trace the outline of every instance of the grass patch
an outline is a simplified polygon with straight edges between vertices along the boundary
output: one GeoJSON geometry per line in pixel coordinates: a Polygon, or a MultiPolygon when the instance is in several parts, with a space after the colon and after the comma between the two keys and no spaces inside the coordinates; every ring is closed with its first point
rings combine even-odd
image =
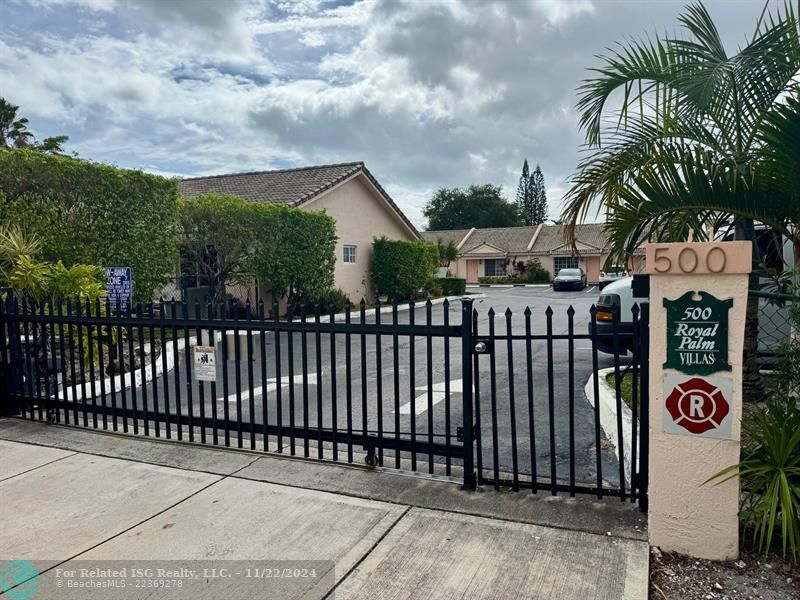
{"type": "MultiPolygon", "coordinates": [[[[629,371],[622,375],[620,383],[620,390],[622,399],[629,408],[633,411],[633,373],[629,371]]],[[[615,389],[615,382],[616,380],[615,373],[611,372],[606,375],[606,381],[612,389],[615,389]]],[[[637,405],[635,410],[638,416],[640,413],[638,404],[639,400],[637,397],[636,401],[637,405]]]]}

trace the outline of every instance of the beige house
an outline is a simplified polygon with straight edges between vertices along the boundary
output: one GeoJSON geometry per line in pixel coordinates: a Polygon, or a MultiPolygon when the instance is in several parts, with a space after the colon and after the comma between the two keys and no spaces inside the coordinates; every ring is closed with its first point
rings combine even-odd
{"type": "Polygon", "coordinates": [[[372,254],[372,242],[375,237],[385,236],[391,239],[420,240],[419,233],[362,162],[183,179],[177,183],[180,196],[188,198],[211,192],[238,196],[248,201],[278,203],[306,210],[323,210],[336,221],[338,239],[336,249],[335,285],[348,295],[353,303],[372,296],[369,270],[372,254]]]}
{"type": "MultiPolygon", "coordinates": [[[[434,243],[440,239],[444,242],[453,241],[459,250],[459,259],[450,265],[450,270],[454,276],[465,278],[468,283],[477,283],[481,277],[500,276],[516,273],[515,265],[537,258],[553,277],[562,268],[581,268],[586,272],[588,283],[597,283],[604,264],[608,256],[609,240],[603,224],[584,224],[578,226],[575,246],[565,243],[563,228],[559,225],[537,225],[539,226],[456,230],[448,231],[430,231],[421,233],[425,240],[434,243]]],[[[643,263],[635,257],[632,265],[628,265],[631,270],[638,272],[643,263]]]]}

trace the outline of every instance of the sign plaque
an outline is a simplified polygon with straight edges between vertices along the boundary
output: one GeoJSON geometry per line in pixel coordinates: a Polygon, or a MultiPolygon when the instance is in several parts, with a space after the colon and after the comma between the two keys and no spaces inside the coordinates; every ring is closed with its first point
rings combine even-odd
{"type": "Polygon", "coordinates": [[[667,311],[666,360],[662,367],[678,370],[683,373],[693,375],[706,375],[720,371],[731,371],[731,366],[728,361],[728,320],[729,310],[733,304],[733,299],[722,300],[718,299],[708,292],[700,291],[695,298],[695,293],[690,291],[675,300],[663,299],[663,304],[667,311]]]}
{"type": "Polygon", "coordinates": [[[197,345],[192,347],[194,359],[194,372],[195,378],[199,381],[216,381],[216,355],[214,346],[207,346],[197,345]]]}

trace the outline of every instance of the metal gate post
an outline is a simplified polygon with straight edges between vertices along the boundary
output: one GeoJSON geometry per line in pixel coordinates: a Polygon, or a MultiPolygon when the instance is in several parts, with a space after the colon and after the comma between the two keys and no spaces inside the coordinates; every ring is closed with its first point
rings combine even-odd
{"type": "Polygon", "coordinates": [[[650,305],[646,301],[640,304],[641,309],[639,325],[640,329],[639,343],[640,347],[640,393],[639,462],[638,485],[639,507],[642,512],[647,512],[648,508],[649,453],[649,354],[650,334],[649,329],[650,305]]]}
{"type": "Polygon", "coordinates": [[[19,323],[13,319],[18,314],[16,299],[12,291],[8,291],[3,312],[4,322],[0,328],[0,334],[5,336],[7,330],[8,340],[8,347],[3,344],[5,354],[3,361],[6,372],[4,377],[5,383],[5,389],[3,395],[6,404],[0,407],[0,415],[7,416],[16,415],[19,411],[18,403],[19,399],[17,395],[22,389],[22,371],[25,366],[20,343],[19,323]]]}
{"type": "Polygon", "coordinates": [[[462,347],[462,406],[463,428],[463,465],[464,469],[463,490],[476,490],[476,474],[474,470],[474,434],[473,411],[473,373],[472,369],[473,341],[472,321],[473,303],[472,298],[462,298],[462,307],[461,335],[462,347]]]}

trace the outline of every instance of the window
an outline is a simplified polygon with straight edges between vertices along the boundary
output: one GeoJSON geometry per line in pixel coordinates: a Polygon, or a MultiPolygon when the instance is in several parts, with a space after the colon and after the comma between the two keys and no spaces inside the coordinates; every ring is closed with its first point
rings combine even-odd
{"type": "Polygon", "coordinates": [[[498,276],[502,276],[506,275],[505,260],[503,259],[485,259],[484,262],[484,272],[485,276],[489,277],[498,276]]]}
{"type": "Polygon", "coordinates": [[[357,259],[357,245],[343,245],[343,263],[356,263],[357,259]]]}
{"type": "Polygon", "coordinates": [[[559,256],[554,258],[554,273],[558,274],[561,269],[569,269],[567,268],[578,269],[578,259],[575,257],[571,257],[559,256]]]}

